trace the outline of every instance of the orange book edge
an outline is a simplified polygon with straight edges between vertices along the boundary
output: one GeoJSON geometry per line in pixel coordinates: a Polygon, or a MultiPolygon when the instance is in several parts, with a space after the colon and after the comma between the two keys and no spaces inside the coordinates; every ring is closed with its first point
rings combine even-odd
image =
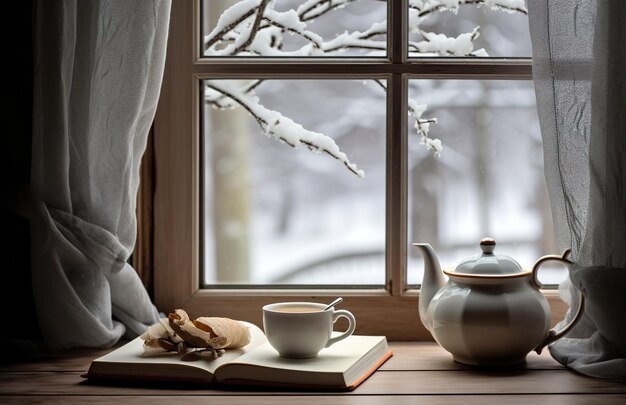
{"type": "Polygon", "coordinates": [[[389,351],[370,369],[360,378],[356,380],[353,384],[347,387],[346,389],[350,391],[353,390],[357,387],[373,374],[376,370],[390,358],[392,357],[393,353],[389,351]]]}

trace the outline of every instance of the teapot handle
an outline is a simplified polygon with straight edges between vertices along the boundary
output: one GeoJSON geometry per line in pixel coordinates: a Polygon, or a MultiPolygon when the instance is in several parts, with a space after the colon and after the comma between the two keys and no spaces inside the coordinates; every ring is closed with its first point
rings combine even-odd
{"type": "MultiPolygon", "coordinates": [[[[559,339],[571,330],[581,318],[583,313],[585,298],[581,291],[578,308],[574,316],[570,322],[559,331],[554,328],[552,328],[544,338],[540,344],[536,346],[535,350],[539,355],[544,347],[559,339]]],[[[541,258],[536,262],[532,270],[532,283],[538,288],[542,288],[542,283],[538,280],[537,275],[539,269],[542,264],[548,261],[559,261],[568,264],[573,263],[567,258],[571,252],[571,249],[566,249],[562,256],[554,255],[548,255],[541,258]]]]}

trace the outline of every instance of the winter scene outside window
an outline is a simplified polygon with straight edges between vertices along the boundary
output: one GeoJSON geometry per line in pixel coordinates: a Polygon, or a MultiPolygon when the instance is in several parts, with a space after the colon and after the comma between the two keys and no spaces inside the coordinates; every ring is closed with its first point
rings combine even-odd
{"type": "MultiPolygon", "coordinates": [[[[287,79],[208,79],[203,81],[203,279],[205,285],[293,286],[381,286],[385,284],[387,116],[386,80],[376,78],[352,80],[347,72],[345,78],[287,79]]],[[[540,255],[556,252],[543,180],[542,152],[532,81],[485,80],[410,79],[408,83],[408,242],[429,241],[439,252],[443,267],[452,267],[464,257],[476,253],[481,236],[496,237],[500,252],[512,255],[527,269],[540,255]]],[[[203,0],[202,49],[204,58],[235,57],[245,61],[255,57],[268,57],[297,64],[293,58],[387,58],[387,2],[378,0],[203,0]]],[[[531,52],[524,0],[408,0],[408,58],[461,57],[470,61],[488,57],[529,57],[531,52]]],[[[420,256],[407,246],[408,285],[417,285],[422,278],[420,256]]],[[[557,283],[563,275],[560,268],[542,274],[544,283],[557,283]]]]}

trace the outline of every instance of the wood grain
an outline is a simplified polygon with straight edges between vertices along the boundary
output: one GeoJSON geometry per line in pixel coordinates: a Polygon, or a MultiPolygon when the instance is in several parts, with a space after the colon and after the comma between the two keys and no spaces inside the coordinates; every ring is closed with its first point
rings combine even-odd
{"type": "Polygon", "coordinates": [[[432,395],[398,396],[362,396],[358,395],[342,396],[333,395],[297,396],[247,396],[243,397],[221,396],[215,396],[208,398],[204,396],[69,396],[28,396],[20,397],[0,396],[0,403],[7,404],[86,404],[109,404],[114,402],[127,404],[166,405],[182,403],[190,405],[222,404],[227,403],[231,405],[318,405],[322,404],[353,405],[405,405],[422,404],[459,405],[472,404],[495,404],[526,405],[534,403],[548,403],[556,405],[584,405],[599,403],[607,405],[618,404],[624,404],[626,400],[626,395],[618,394],[614,395],[607,394],[603,395],[552,395],[548,397],[540,395],[458,395],[454,396],[432,395]]]}
{"type": "MultiPolygon", "coordinates": [[[[411,370],[415,371],[444,370],[475,370],[475,368],[454,362],[451,355],[439,346],[431,342],[390,342],[389,344],[394,356],[385,363],[380,370],[390,371],[395,370],[406,371],[411,370]]],[[[546,350],[540,356],[533,352],[528,355],[526,364],[520,365],[518,369],[525,370],[536,370],[565,369],[565,367],[556,362],[546,350]]]]}
{"type": "MultiPolygon", "coordinates": [[[[381,371],[374,374],[363,384],[355,390],[341,395],[445,395],[502,394],[626,394],[626,384],[585,377],[566,370],[475,371],[464,370],[448,370],[444,371],[381,371]]],[[[81,373],[69,372],[16,372],[0,374],[0,395],[105,395],[175,395],[227,395],[231,396],[252,395],[293,395],[294,391],[250,388],[245,390],[239,387],[206,387],[180,384],[120,383],[97,384],[83,379],[81,373]]],[[[311,396],[318,393],[303,391],[311,396]]]]}
{"type": "Polygon", "coordinates": [[[37,372],[85,372],[93,359],[103,356],[115,348],[121,346],[124,342],[120,342],[112,348],[104,349],[73,349],[70,351],[54,354],[44,354],[36,356],[31,356],[23,358],[18,361],[0,363],[0,372],[26,372],[30,371],[37,372]]]}
{"type": "Polygon", "coordinates": [[[198,142],[198,83],[192,73],[192,58],[194,45],[198,39],[194,38],[193,15],[194,2],[187,0],[172,2],[167,56],[158,108],[155,116],[154,129],[155,171],[154,218],[154,279],[155,299],[158,307],[166,312],[183,306],[199,287],[198,248],[198,189],[199,185],[198,142]]]}
{"type": "Polygon", "coordinates": [[[584,377],[560,366],[546,354],[540,355],[530,354],[526,366],[518,369],[474,369],[453,362],[448,354],[433,342],[391,342],[390,346],[395,354],[383,367],[354,391],[345,393],[291,391],[237,387],[215,387],[145,383],[111,382],[104,384],[90,382],[81,377],[91,360],[111,350],[96,350],[84,349],[27,359],[19,364],[4,364],[0,366],[0,403],[20,404],[55,403],[69,404],[80,403],[104,404],[121,402],[130,404],[201,403],[258,404],[318,404],[322,403],[367,405],[372,404],[389,404],[400,405],[417,403],[452,404],[485,404],[500,403],[521,404],[543,402],[571,405],[593,403],[617,404],[626,402],[626,384],[584,377]]]}

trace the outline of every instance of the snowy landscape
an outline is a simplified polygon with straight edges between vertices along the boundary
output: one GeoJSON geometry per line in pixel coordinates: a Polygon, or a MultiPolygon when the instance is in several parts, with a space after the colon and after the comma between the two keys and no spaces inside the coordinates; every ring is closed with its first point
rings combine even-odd
{"type": "MultiPolygon", "coordinates": [[[[205,284],[381,286],[385,281],[385,173],[386,83],[381,80],[240,80],[206,80],[203,147],[204,275],[205,284]]],[[[497,251],[514,257],[527,269],[541,254],[556,253],[543,177],[541,142],[532,81],[418,80],[410,80],[409,103],[409,242],[430,242],[439,252],[443,267],[452,268],[464,257],[478,253],[479,238],[492,235],[498,242],[497,251]]],[[[302,56],[384,57],[386,45],[386,2],[371,0],[247,1],[205,1],[205,6],[205,53],[207,57],[302,56]],[[336,4],[343,5],[324,13],[314,5],[324,3],[326,8],[336,4]]],[[[482,7],[453,0],[441,1],[411,1],[409,56],[431,57],[530,56],[530,41],[523,1],[484,1],[482,7]]],[[[420,257],[408,246],[408,283],[418,285],[421,279],[420,257]]],[[[541,278],[546,283],[557,283],[563,270],[545,271],[541,278]]]]}

